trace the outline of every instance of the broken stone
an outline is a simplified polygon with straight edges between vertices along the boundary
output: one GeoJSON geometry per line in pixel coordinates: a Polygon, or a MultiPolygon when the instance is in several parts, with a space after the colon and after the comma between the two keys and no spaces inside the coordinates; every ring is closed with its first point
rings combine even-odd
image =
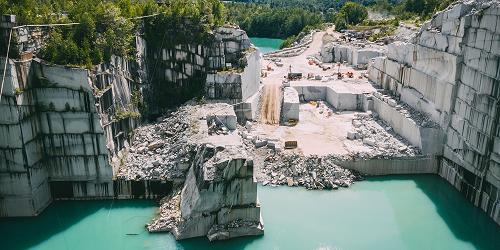
{"type": "Polygon", "coordinates": [[[375,146],[375,141],[372,139],[368,138],[364,138],[363,141],[363,143],[369,146],[375,146]]]}
{"type": "Polygon", "coordinates": [[[254,144],[256,148],[258,148],[268,145],[268,141],[264,140],[262,140],[258,139],[254,141],[254,144]]]}
{"type": "Polygon", "coordinates": [[[348,131],[347,134],[347,138],[351,140],[355,140],[359,138],[359,134],[357,132],[353,131],[348,131]]]}

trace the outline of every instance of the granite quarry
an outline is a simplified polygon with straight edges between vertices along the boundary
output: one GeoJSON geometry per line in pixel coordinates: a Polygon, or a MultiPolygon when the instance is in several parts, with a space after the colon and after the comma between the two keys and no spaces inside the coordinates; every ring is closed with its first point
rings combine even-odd
{"type": "MultiPolygon", "coordinates": [[[[257,185],[318,189],[347,188],[367,175],[418,174],[436,174],[445,179],[500,225],[500,168],[498,90],[500,79],[500,3],[496,1],[458,1],[437,15],[408,37],[386,44],[353,38],[347,39],[332,27],[303,34],[303,38],[290,48],[263,55],[251,43],[244,30],[229,24],[214,29],[214,42],[210,45],[185,45],[148,49],[145,37],[136,36],[137,59],[129,60],[114,56],[112,62],[87,70],[49,64],[34,56],[42,38],[30,35],[44,29],[25,27],[17,30],[20,54],[32,56],[29,60],[1,57],[7,68],[0,109],[0,217],[36,216],[55,199],[117,199],[144,198],[159,200],[159,214],[146,226],[149,232],[171,232],[177,240],[205,236],[211,241],[264,233],[264,223],[258,198],[257,185]],[[148,62],[155,57],[162,72],[158,77],[179,88],[193,77],[195,69],[204,71],[204,100],[192,100],[172,109],[155,110],[159,113],[157,120],[145,122],[133,114],[140,113],[131,96],[138,90],[147,102],[159,86],[148,80],[148,62]],[[292,80],[288,73],[299,73],[303,76],[292,80]],[[170,67],[171,63],[180,63],[183,67],[170,67]],[[119,112],[129,114],[124,119],[119,112]]],[[[3,27],[15,25],[4,20],[3,27]]]]}

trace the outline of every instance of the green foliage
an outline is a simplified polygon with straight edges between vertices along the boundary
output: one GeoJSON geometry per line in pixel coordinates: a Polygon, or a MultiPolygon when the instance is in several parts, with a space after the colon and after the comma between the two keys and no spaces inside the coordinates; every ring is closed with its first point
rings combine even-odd
{"type": "Polygon", "coordinates": [[[357,3],[353,2],[346,2],[342,7],[339,12],[334,15],[332,21],[335,25],[336,30],[338,31],[347,29],[348,25],[356,25],[362,23],[368,16],[368,11],[366,7],[357,3]]]}
{"type": "Polygon", "coordinates": [[[247,32],[249,36],[276,38],[287,38],[291,36],[299,34],[306,26],[314,26],[323,23],[324,19],[322,14],[318,12],[314,12],[298,7],[272,7],[268,5],[250,4],[226,4],[228,11],[228,21],[239,24],[241,28],[247,32]]]}
{"type": "Polygon", "coordinates": [[[15,88],[15,95],[20,95],[25,91],[23,89],[19,88],[15,88]]]}
{"type": "Polygon", "coordinates": [[[146,20],[145,31],[148,43],[155,47],[165,47],[177,44],[191,44],[189,43],[204,44],[210,42],[213,37],[211,31],[214,26],[220,25],[225,22],[225,12],[224,5],[218,0],[170,0],[168,8],[164,8],[161,15],[146,20]]]}
{"type": "MultiPolygon", "coordinates": [[[[247,3],[251,2],[257,4],[268,5],[273,8],[278,8],[295,7],[314,12],[326,12],[332,9],[339,9],[344,5],[347,0],[233,0],[233,2],[242,2],[247,3]]],[[[351,1],[365,5],[371,5],[375,3],[375,0],[351,0],[351,1]]]]}
{"type": "Polygon", "coordinates": [[[201,97],[196,98],[196,101],[198,105],[203,105],[207,103],[205,96],[201,96],[201,97]]]}
{"type": "Polygon", "coordinates": [[[375,27],[392,26],[397,27],[399,24],[399,20],[398,18],[395,18],[391,19],[373,20],[368,19],[363,21],[360,25],[361,26],[375,27]]]}
{"type": "Polygon", "coordinates": [[[457,0],[406,0],[395,2],[392,0],[377,0],[375,4],[370,7],[375,11],[384,12],[394,15],[398,19],[407,21],[411,20],[417,24],[426,20],[430,18],[438,11],[444,10],[444,9],[457,0]]]}
{"type": "Polygon", "coordinates": [[[335,29],[338,31],[347,29],[347,22],[345,14],[343,12],[339,12],[334,18],[334,20],[333,22],[335,26],[335,29]]]}
{"type": "Polygon", "coordinates": [[[293,43],[297,40],[297,36],[291,35],[293,36],[291,36],[284,40],[280,46],[280,49],[286,48],[292,46],[293,43]]]}
{"type": "Polygon", "coordinates": [[[141,116],[140,113],[134,111],[130,111],[124,108],[121,108],[117,110],[115,114],[115,118],[118,122],[119,121],[130,118],[135,119],[140,117],[141,116]]]}
{"type": "Polygon", "coordinates": [[[15,14],[19,24],[61,23],[75,22],[80,23],[79,25],[53,29],[48,40],[39,55],[43,59],[56,64],[91,67],[104,61],[109,61],[112,54],[125,57],[134,55],[135,25],[139,23],[132,17],[162,13],[164,14],[146,19],[150,31],[147,35],[152,43],[167,40],[172,43],[179,43],[183,41],[206,41],[213,26],[223,24],[225,20],[225,12],[224,5],[218,0],[170,0],[159,4],[154,0],[53,0],[49,1],[29,0],[0,0],[0,14],[15,14]],[[168,32],[169,36],[163,36],[168,32]],[[154,33],[160,36],[151,35],[154,33]]]}
{"type": "MultiPolygon", "coordinates": [[[[145,37],[148,43],[148,54],[152,55],[156,54],[161,55],[163,49],[173,50],[177,45],[181,46],[192,45],[207,45],[211,43],[215,37],[212,32],[214,27],[225,23],[225,9],[223,4],[218,0],[170,0],[167,7],[163,7],[162,14],[152,18],[145,19],[145,37]]],[[[155,84],[152,91],[145,93],[151,105],[160,109],[177,105],[203,93],[203,87],[206,80],[206,71],[199,69],[195,69],[192,75],[187,79],[178,79],[174,82],[165,78],[165,73],[160,69],[163,67],[169,67],[171,65],[180,71],[184,61],[180,59],[171,58],[170,65],[166,66],[152,56],[148,58],[149,65],[153,65],[150,72],[150,81],[155,84]]],[[[143,108],[139,107],[144,116],[143,108]]],[[[198,53],[204,53],[202,50],[198,53]]]]}
{"type": "Polygon", "coordinates": [[[351,25],[355,25],[360,23],[364,21],[368,16],[368,13],[367,8],[357,3],[351,2],[347,2],[341,9],[339,13],[345,16],[345,20],[347,24],[351,25]]]}
{"type": "Polygon", "coordinates": [[[374,42],[381,38],[394,35],[396,28],[391,26],[385,26],[387,27],[383,27],[380,32],[376,33],[372,35],[368,38],[369,41],[374,42]]]}

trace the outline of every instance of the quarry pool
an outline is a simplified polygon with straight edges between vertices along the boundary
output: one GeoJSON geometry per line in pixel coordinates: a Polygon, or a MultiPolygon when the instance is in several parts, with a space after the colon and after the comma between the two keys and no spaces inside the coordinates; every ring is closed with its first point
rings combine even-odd
{"type": "Polygon", "coordinates": [[[280,46],[283,41],[282,39],[261,38],[256,37],[251,37],[250,39],[251,41],[263,54],[273,52],[279,49],[280,46]]]}
{"type": "Polygon", "coordinates": [[[14,218],[0,219],[0,249],[140,249],[500,249],[500,227],[479,210],[466,201],[463,197],[441,178],[433,175],[421,175],[419,176],[398,176],[370,178],[365,181],[354,184],[351,188],[334,191],[308,191],[302,188],[273,187],[259,187],[259,194],[265,226],[265,235],[260,237],[242,238],[224,242],[209,243],[206,239],[187,240],[176,242],[170,234],[148,234],[143,227],[155,213],[155,203],[148,201],[63,201],[55,202],[37,218],[14,218]]]}

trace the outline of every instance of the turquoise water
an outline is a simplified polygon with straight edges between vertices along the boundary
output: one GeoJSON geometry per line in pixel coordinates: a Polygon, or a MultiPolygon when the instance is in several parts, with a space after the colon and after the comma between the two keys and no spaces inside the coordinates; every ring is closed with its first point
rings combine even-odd
{"type": "Polygon", "coordinates": [[[253,44],[264,54],[278,50],[280,46],[283,41],[282,39],[278,39],[264,38],[251,37],[250,39],[253,44]]]}
{"type": "Polygon", "coordinates": [[[351,188],[334,191],[308,191],[301,188],[278,187],[280,188],[259,187],[259,198],[263,206],[262,213],[265,225],[265,236],[242,238],[224,242],[210,243],[203,238],[176,242],[170,234],[148,234],[142,226],[153,216],[155,209],[154,203],[147,201],[95,201],[55,202],[38,218],[12,219],[0,219],[0,249],[122,249],[500,249],[500,227],[493,223],[486,215],[466,201],[462,196],[443,180],[437,176],[426,175],[422,176],[379,177],[356,183],[351,188]]]}

